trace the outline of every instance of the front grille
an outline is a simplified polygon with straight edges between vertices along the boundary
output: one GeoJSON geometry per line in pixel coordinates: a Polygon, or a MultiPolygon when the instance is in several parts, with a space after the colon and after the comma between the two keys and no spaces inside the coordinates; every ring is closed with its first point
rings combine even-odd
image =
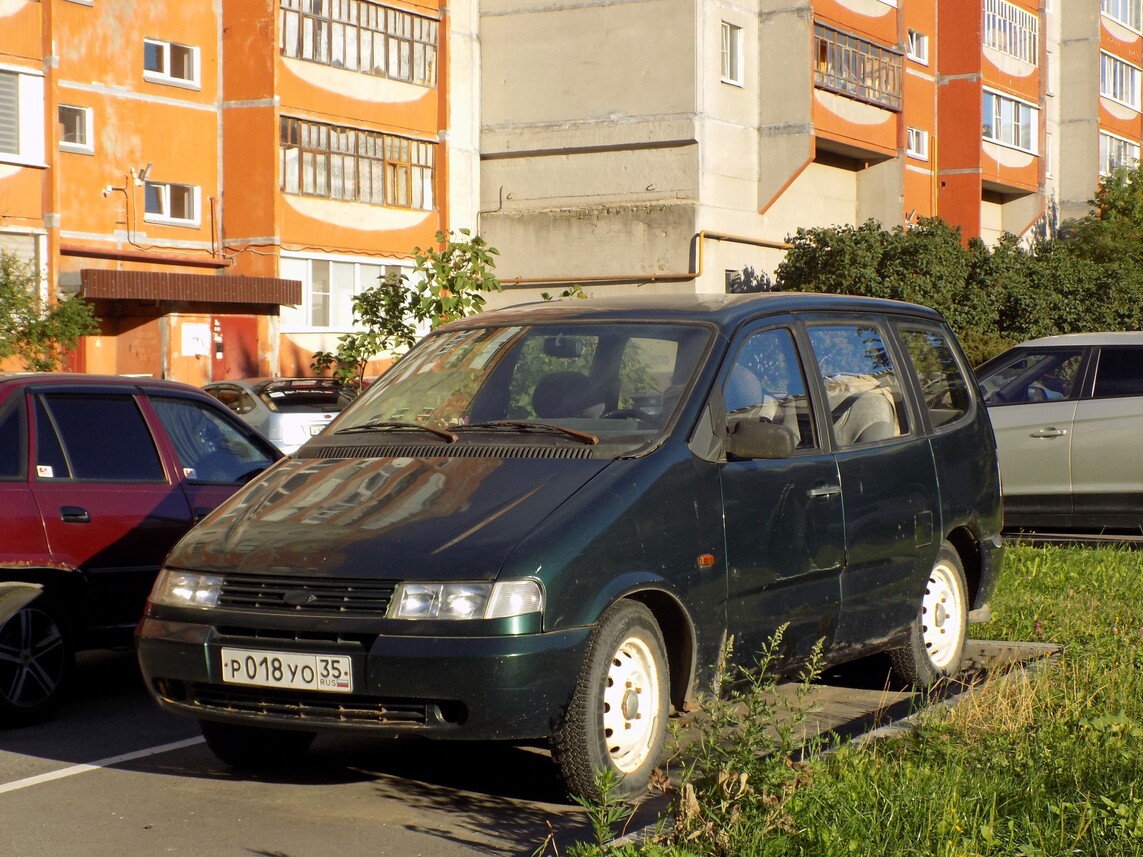
{"type": "Polygon", "coordinates": [[[268,611],[296,614],[381,617],[387,610],[395,588],[394,582],[359,579],[337,579],[298,577],[275,575],[250,575],[230,574],[225,576],[219,599],[219,606],[230,609],[268,611]]]}
{"type": "Polygon", "coordinates": [[[260,715],[268,718],[310,722],[315,725],[402,726],[447,726],[456,719],[445,715],[440,704],[419,700],[396,700],[357,695],[309,694],[301,692],[277,692],[273,690],[256,688],[238,688],[216,685],[190,684],[185,698],[171,700],[183,705],[189,705],[205,713],[260,715]]]}

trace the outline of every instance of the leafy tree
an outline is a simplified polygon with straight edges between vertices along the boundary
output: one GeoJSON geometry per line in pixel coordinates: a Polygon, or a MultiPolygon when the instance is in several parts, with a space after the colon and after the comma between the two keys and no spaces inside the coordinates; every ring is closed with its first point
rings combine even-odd
{"type": "Polygon", "coordinates": [[[53,305],[43,303],[38,292],[38,281],[33,269],[14,254],[0,251],[0,361],[15,357],[21,361],[25,369],[36,371],[53,371],[59,368],[66,353],[75,347],[80,337],[99,333],[98,322],[90,305],[79,298],[63,299],[53,305]]]}
{"type": "Polygon", "coordinates": [[[381,278],[378,284],[352,297],[354,325],[360,332],[341,335],[335,351],[315,353],[311,366],[319,374],[332,370],[335,376],[360,389],[367,364],[372,358],[387,352],[403,352],[416,341],[419,325],[426,323],[432,330],[441,324],[479,312],[486,302],[484,293],[501,290],[501,285],[494,273],[496,249],[466,229],[460,229],[457,238],[439,231],[435,237],[440,249],[414,248],[413,277],[395,272],[381,278]]]}

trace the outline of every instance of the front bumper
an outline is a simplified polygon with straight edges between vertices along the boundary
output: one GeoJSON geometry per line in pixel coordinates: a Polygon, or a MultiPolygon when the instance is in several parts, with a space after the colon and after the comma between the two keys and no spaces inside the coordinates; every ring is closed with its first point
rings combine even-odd
{"type": "Polygon", "coordinates": [[[377,636],[367,648],[362,642],[288,639],[278,637],[234,638],[209,625],[145,618],[138,627],[136,640],[139,662],[148,689],[164,709],[204,719],[315,731],[365,729],[393,735],[419,735],[470,740],[529,740],[548,736],[572,696],[586,651],[589,628],[550,633],[491,637],[377,636]],[[221,674],[221,647],[348,655],[353,663],[354,693],[348,694],[224,684],[221,674]]]}

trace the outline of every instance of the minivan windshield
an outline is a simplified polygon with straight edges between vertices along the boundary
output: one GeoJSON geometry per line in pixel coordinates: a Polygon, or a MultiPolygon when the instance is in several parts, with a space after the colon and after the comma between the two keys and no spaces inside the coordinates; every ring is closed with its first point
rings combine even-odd
{"type": "Polygon", "coordinates": [[[445,437],[480,432],[544,432],[594,443],[626,435],[642,441],[657,437],[667,425],[695,373],[713,330],[703,325],[624,322],[574,324],[562,323],[456,329],[428,336],[377,381],[336,423],[334,433],[393,430],[405,427],[433,430],[445,437]]]}

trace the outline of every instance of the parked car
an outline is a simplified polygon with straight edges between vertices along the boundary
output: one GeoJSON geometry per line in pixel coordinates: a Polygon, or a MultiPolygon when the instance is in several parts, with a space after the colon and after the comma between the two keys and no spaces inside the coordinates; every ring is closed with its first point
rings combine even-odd
{"type": "Polygon", "coordinates": [[[1000,487],[992,429],[966,359],[940,314],[912,305],[846,296],[776,294],[550,302],[487,313],[442,327],[422,341],[304,448],[227,501],[173,550],[153,590],[136,642],[145,681],[162,708],[198,718],[210,749],[234,766],[282,765],[306,750],[317,731],[343,729],[455,739],[548,740],[570,792],[590,796],[599,768],[620,774],[619,793],[641,792],[661,755],[669,710],[714,687],[721,655],[748,666],[782,627],[783,666],[793,669],[821,642],[831,663],[887,650],[901,679],[928,686],[958,671],[971,610],[985,610],[1002,558],[1000,487]]]}
{"type": "Polygon", "coordinates": [[[1143,534],[1143,396],[1143,332],[1071,334],[1032,340],[1018,345],[982,365],[976,370],[995,429],[1003,482],[1006,526],[1011,529],[1050,532],[1143,534]]]}
{"type": "Polygon", "coordinates": [[[0,725],[22,725],[47,717],[67,693],[76,649],[128,645],[165,553],[195,522],[282,456],[267,440],[197,388],[172,382],[83,375],[26,374],[0,377],[0,581],[33,583],[42,587],[43,593],[0,623],[0,725]]]}
{"type": "Polygon", "coordinates": [[[330,378],[268,378],[242,381],[223,381],[209,383],[202,388],[264,434],[285,453],[289,454],[322,430],[352,399],[341,382],[330,378]]]}

